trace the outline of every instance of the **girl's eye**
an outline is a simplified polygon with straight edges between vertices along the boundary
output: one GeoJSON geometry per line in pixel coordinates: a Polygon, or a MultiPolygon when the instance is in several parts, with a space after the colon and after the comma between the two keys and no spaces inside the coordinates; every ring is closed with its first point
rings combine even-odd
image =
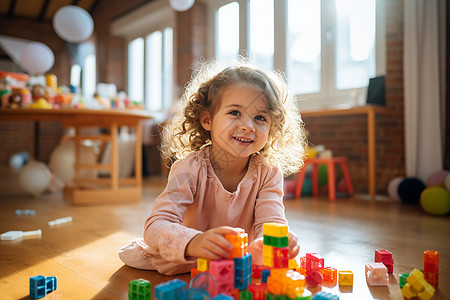
{"type": "Polygon", "coordinates": [[[229,114],[235,116],[240,116],[240,112],[236,110],[232,110],[234,111],[230,111],[229,114]]]}
{"type": "Polygon", "coordinates": [[[262,121],[266,121],[266,118],[263,116],[259,115],[254,118],[257,120],[262,121]]]}

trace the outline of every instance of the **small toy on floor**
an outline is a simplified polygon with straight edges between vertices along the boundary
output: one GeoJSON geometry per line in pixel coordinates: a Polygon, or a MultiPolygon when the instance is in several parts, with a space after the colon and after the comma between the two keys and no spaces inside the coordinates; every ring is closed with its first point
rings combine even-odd
{"type": "Polygon", "coordinates": [[[72,221],[72,217],[70,216],[66,217],[53,220],[48,222],[48,225],[53,226],[62,224],[67,223],[72,221]]]}
{"type": "Polygon", "coordinates": [[[38,238],[42,236],[42,232],[39,228],[38,230],[30,231],[9,231],[0,235],[0,240],[14,240],[22,238],[38,238]]]}
{"type": "Polygon", "coordinates": [[[30,292],[29,297],[33,299],[39,299],[44,297],[49,293],[57,289],[57,277],[47,277],[40,275],[36,275],[38,276],[30,277],[30,292]]]}
{"type": "Polygon", "coordinates": [[[20,210],[22,209],[16,209],[15,212],[16,215],[34,215],[36,214],[35,210],[29,209],[20,210]]]}

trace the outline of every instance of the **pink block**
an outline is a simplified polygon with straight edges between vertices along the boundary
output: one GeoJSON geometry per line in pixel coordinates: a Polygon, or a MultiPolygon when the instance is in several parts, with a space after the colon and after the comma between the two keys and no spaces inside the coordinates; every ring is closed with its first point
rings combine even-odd
{"type": "Polygon", "coordinates": [[[367,283],[370,286],[387,286],[389,283],[389,279],[388,270],[386,266],[382,263],[371,263],[365,265],[365,271],[367,283]]]}
{"type": "Polygon", "coordinates": [[[234,260],[218,260],[216,261],[211,261],[209,270],[210,274],[214,276],[216,281],[217,287],[217,292],[229,295],[232,295],[234,288],[234,280],[235,276],[234,267],[234,260]]]}

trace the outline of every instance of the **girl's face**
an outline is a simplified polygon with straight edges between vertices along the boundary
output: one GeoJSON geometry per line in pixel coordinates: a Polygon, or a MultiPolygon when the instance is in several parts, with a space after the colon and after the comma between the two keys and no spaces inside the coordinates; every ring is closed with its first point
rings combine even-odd
{"type": "Polygon", "coordinates": [[[262,93],[247,85],[232,85],[226,89],[222,95],[221,103],[216,113],[212,116],[206,115],[201,118],[201,122],[203,127],[210,132],[213,150],[219,150],[231,158],[241,158],[248,157],[262,149],[266,144],[271,126],[271,122],[269,110],[265,97],[262,93]]]}

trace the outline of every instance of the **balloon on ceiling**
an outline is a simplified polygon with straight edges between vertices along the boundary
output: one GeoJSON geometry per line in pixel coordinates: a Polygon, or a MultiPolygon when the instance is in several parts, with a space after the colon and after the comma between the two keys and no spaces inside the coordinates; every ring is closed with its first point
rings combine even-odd
{"type": "Polygon", "coordinates": [[[170,4],[173,9],[177,11],[185,11],[191,8],[193,5],[195,1],[196,0],[170,0],[170,4]]]}
{"type": "Polygon", "coordinates": [[[53,27],[58,36],[64,40],[68,42],[75,43],[79,43],[84,41],[88,39],[92,34],[94,26],[93,20],[91,16],[87,11],[82,8],[78,6],[71,5],[67,5],[59,9],[56,13],[53,19],[53,27]]]}
{"type": "Polygon", "coordinates": [[[42,43],[38,42],[31,42],[23,47],[21,51],[20,63],[22,68],[30,74],[33,75],[41,75],[50,70],[54,63],[54,55],[52,51],[49,47],[42,43]]]}

